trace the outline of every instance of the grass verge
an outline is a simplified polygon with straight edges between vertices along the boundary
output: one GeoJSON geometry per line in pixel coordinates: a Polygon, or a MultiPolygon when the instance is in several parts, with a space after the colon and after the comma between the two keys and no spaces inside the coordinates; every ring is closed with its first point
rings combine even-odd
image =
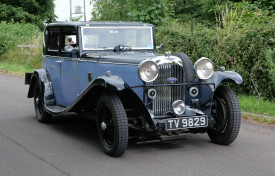
{"type": "Polygon", "coordinates": [[[238,97],[241,107],[242,112],[247,112],[255,114],[260,114],[264,116],[268,116],[275,117],[275,100],[274,102],[268,101],[261,99],[256,98],[258,97],[253,96],[243,95],[239,95],[238,97]]]}
{"type": "Polygon", "coordinates": [[[275,101],[273,102],[261,99],[256,98],[258,97],[253,96],[243,95],[239,95],[238,97],[240,104],[242,112],[242,117],[245,119],[255,121],[261,123],[275,124],[275,101]]]}
{"type": "Polygon", "coordinates": [[[253,114],[245,112],[242,112],[242,118],[243,118],[247,120],[249,120],[260,123],[272,124],[275,125],[275,117],[265,116],[264,116],[257,114],[253,114]]]}
{"type": "Polygon", "coordinates": [[[10,63],[0,62],[0,72],[6,73],[10,74],[23,76],[25,73],[26,72],[32,72],[36,69],[32,67],[27,65],[18,64],[14,64],[10,63]]]}

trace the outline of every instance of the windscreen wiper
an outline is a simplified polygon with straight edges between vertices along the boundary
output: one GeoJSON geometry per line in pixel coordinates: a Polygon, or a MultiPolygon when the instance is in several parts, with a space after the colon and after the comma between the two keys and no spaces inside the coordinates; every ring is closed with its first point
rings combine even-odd
{"type": "Polygon", "coordinates": [[[95,47],[98,48],[105,50],[114,50],[114,48],[112,47],[95,47]]]}
{"type": "Polygon", "coordinates": [[[115,46],[113,50],[114,52],[121,51],[130,51],[132,48],[132,46],[116,45],[118,46],[115,46]]]}

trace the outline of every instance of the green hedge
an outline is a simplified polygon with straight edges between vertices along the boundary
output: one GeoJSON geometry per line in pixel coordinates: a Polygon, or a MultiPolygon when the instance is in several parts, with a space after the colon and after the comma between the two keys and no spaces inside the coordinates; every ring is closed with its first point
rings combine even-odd
{"type": "Polygon", "coordinates": [[[41,56],[42,48],[41,32],[37,26],[32,24],[9,23],[4,22],[0,22],[0,61],[3,62],[28,65],[34,67],[39,67],[41,64],[41,56]],[[18,48],[17,45],[36,45],[39,47],[37,48],[31,48],[29,51],[25,48],[18,48]],[[28,52],[31,54],[26,54],[26,52],[28,52]]]}
{"type": "Polygon", "coordinates": [[[218,70],[220,66],[225,66],[227,70],[233,70],[241,74],[245,82],[237,90],[241,92],[253,94],[274,101],[275,93],[275,64],[274,43],[274,39],[275,23],[270,19],[264,22],[266,24],[259,24],[255,21],[248,24],[242,24],[232,18],[234,20],[229,19],[227,24],[226,20],[217,22],[217,28],[210,28],[198,23],[181,23],[174,21],[168,21],[163,25],[156,28],[156,35],[157,43],[159,44],[163,43],[167,46],[167,50],[174,52],[183,52],[189,55],[193,62],[193,63],[201,57],[208,57],[214,62],[216,70],[218,70]]]}
{"type": "Polygon", "coordinates": [[[37,26],[32,24],[28,24],[12,23],[1,22],[0,25],[0,56],[7,52],[12,50],[18,45],[23,44],[30,41],[39,35],[40,32],[37,26]]]}

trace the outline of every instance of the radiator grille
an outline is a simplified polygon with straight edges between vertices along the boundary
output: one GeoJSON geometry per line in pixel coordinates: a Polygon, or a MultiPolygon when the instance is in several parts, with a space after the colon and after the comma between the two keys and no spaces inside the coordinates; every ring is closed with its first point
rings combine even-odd
{"type": "MultiPolygon", "coordinates": [[[[171,106],[173,101],[178,100],[183,100],[184,102],[184,86],[161,86],[155,88],[157,92],[157,97],[153,100],[152,105],[152,109],[155,116],[162,116],[171,111],[172,106],[171,106]]],[[[163,65],[165,66],[160,66],[158,78],[153,82],[154,85],[159,84],[171,84],[173,83],[169,83],[167,79],[173,77],[177,78],[177,81],[174,83],[184,83],[184,71],[182,67],[178,65],[163,65]]]]}

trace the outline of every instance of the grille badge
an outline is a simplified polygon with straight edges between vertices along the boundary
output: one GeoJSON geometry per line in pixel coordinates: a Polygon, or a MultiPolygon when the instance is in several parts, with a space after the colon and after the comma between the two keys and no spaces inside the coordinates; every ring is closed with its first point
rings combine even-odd
{"type": "Polygon", "coordinates": [[[177,80],[177,78],[173,77],[171,77],[166,80],[170,83],[175,83],[177,80]]]}
{"type": "Polygon", "coordinates": [[[172,58],[168,57],[167,60],[172,61],[176,59],[174,58],[172,58]]]}

